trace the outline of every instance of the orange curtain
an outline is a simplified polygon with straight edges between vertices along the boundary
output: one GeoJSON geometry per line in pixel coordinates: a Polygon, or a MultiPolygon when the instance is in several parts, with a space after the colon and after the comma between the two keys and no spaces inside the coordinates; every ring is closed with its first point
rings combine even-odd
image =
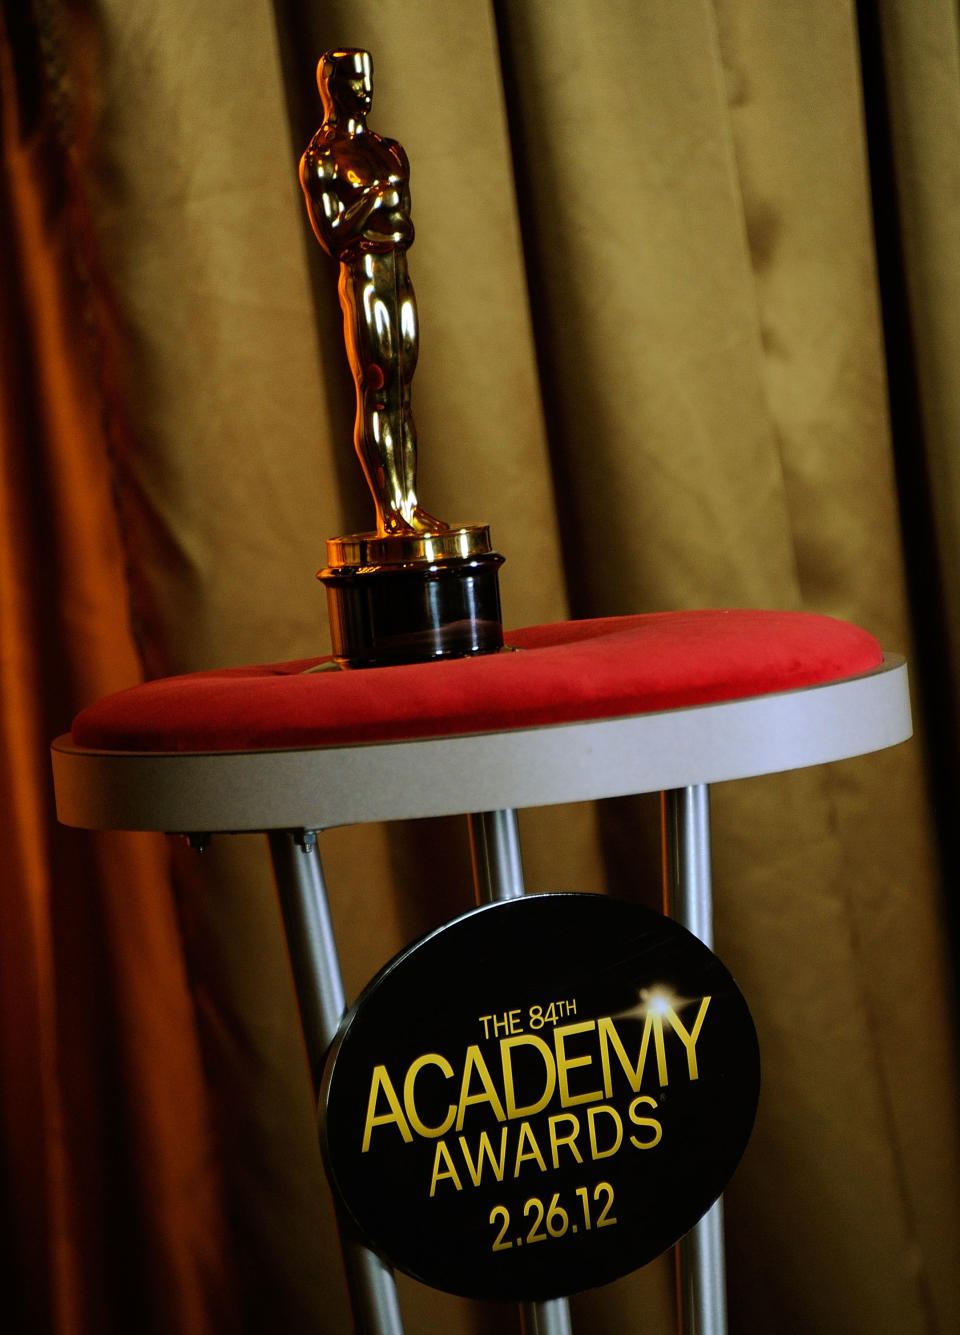
{"type": "MultiPolygon", "coordinates": [[[[424,502],[435,514],[492,524],[509,623],[704,605],[804,607],[853,619],[912,657],[924,734],[905,747],[838,765],[714,790],[718,952],[746,991],[760,1031],[765,1083],[756,1133],[726,1199],[733,1330],[928,1335],[960,1325],[960,1171],[944,884],[950,886],[949,822],[935,823],[956,792],[956,423],[954,181],[960,111],[957,22],[952,4],[634,0],[231,3],[227,0],[6,0],[0,43],[0,506],[0,822],[0,1096],[3,1253],[14,1273],[3,1297],[14,1329],[68,1335],[131,1329],[188,1335],[349,1330],[349,1314],[316,1147],[305,1065],[263,840],[224,835],[202,856],[162,838],[69,832],[55,822],[46,748],[85,702],[151,675],[324,653],[323,609],[313,581],[326,536],[367,526],[368,506],[349,441],[352,407],[333,278],[307,229],[295,160],[318,122],[312,67],[327,46],[369,45],[377,69],[373,125],[405,143],[411,157],[422,346],[415,390],[424,502]]],[[[321,843],[350,996],[405,942],[471,902],[463,824],[417,822],[408,827],[327,831],[321,843]]],[[[637,800],[520,813],[528,885],[657,898],[656,802],[637,800]]],[[[668,1335],[676,1324],[669,1259],[574,1303],[577,1329],[668,1335]]],[[[510,1328],[516,1314],[434,1294],[401,1279],[408,1328],[488,1335],[510,1328]]]]}
{"type": "Polygon", "coordinates": [[[90,256],[75,245],[85,220],[70,213],[69,163],[50,89],[26,61],[39,53],[28,24],[21,32],[15,78],[8,32],[0,45],[3,148],[0,212],[0,510],[0,809],[3,813],[0,912],[0,1062],[5,1258],[10,1264],[3,1322],[10,1331],[231,1330],[234,1296],[224,1280],[228,1265],[217,1155],[164,840],[149,836],[85,836],[55,823],[46,747],[83,701],[139,680],[141,669],[132,626],[124,540],[113,502],[108,462],[113,408],[91,309],[97,298],[90,256]]]}

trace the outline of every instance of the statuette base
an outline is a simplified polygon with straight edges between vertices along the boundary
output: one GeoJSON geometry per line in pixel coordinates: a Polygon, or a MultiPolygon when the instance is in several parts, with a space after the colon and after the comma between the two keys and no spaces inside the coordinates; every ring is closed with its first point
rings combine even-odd
{"type": "Polygon", "coordinates": [[[489,531],[484,525],[469,525],[427,535],[379,536],[375,533],[351,535],[327,540],[328,566],[317,575],[326,587],[334,658],[340,667],[351,668],[397,665],[498,652],[503,642],[497,571],[505,558],[490,549],[489,531]]]}

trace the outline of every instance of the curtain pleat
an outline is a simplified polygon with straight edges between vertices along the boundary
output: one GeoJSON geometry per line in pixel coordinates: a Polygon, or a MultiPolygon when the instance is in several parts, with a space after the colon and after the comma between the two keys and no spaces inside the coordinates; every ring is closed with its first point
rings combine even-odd
{"type": "MultiPolygon", "coordinates": [[[[0,327],[0,509],[0,616],[3,632],[0,660],[0,807],[3,811],[0,998],[5,1262],[10,1262],[3,1320],[10,1330],[88,1333],[136,1327],[145,1331],[233,1329],[229,1245],[223,1221],[219,1166],[164,841],[149,835],[83,835],[55,823],[46,749],[84,699],[137,682],[142,672],[132,634],[124,549],[111,490],[104,374],[93,321],[96,301],[81,220],[71,203],[70,158],[44,88],[33,120],[28,99],[17,100],[11,47],[3,41],[1,71],[3,156],[0,327]]],[[[40,55],[39,33],[21,30],[20,58],[40,55]]]]}
{"type": "MultiPolygon", "coordinates": [[[[170,1332],[345,1332],[350,1326],[288,968],[262,839],[221,835],[205,854],[145,837],[86,836],[55,827],[44,751],[82,703],[147,675],[324,653],[324,604],[314,580],[328,536],[369,526],[369,506],[351,444],[352,399],[332,265],[310,235],[296,178],[296,159],[321,120],[313,69],[324,48],[360,44],[375,55],[374,128],[403,142],[411,159],[421,354],[414,390],[424,504],[445,519],[488,523],[506,561],[501,590],[508,624],[704,605],[805,608],[851,619],[913,656],[912,512],[897,503],[866,128],[855,8],[819,0],[760,8],[743,0],[565,0],[565,4],[276,0],[255,5],[49,1],[9,7],[3,71],[2,504],[2,789],[10,824],[0,1021],[7,1214],[24,1329],[64,1332],[134,1328],[170,1332]]],[[[748,996],[760,1033],[765,1081],[756,1133],[726,1199],[733,1331],[944,1333],[960,1326],[957,1105],[938,841],[921,742],[837,765],[714,789],[717,948],[748,996]]],[[[950,457],[952,243],[956,32],[947,0],[935,7],[949,53],[894,1],[878,6],[903,210],[903,239],[945,600],[936,625],[951,621],[953,506],[950,457]]],[[[455,820],[325,832],[321,844],[349,996],[410,939],[471,904],[466,830],[455,820]]],[[[521,813],[527,885],[658,898],[656,802],[629,800],[521,813]]],[[[669,1258],[574,1303],[577,1329],[667,1335],[675,1326],[672,1266],[669,1258]]],[[[466,1303],[400,1278],[408,1329],[482,1333],[515,1328],[512,1310],[466,1303]]]]}
{"type": "Polygon", "coordinates": [[[960,126],[960,20],[955,6],[942,0],[918,10],[907,4],[879,0],[863,8],[871,14],[878,33],[885,86],[888,129],[896,175],[897,223],[906,292],[909,343],[917,382],[919,415],[916,437],[907,444],[924,458],[944,604],[941,610],[942,651],[948,654],[954,691],[960,678],[956,638],[960,615],[958,576],[960,569],[960,473],[955,445],[960,414],[960,385],[955,370],[960,349],[960,241],[955,224],[960,173],[955,149],[960,126]]]}

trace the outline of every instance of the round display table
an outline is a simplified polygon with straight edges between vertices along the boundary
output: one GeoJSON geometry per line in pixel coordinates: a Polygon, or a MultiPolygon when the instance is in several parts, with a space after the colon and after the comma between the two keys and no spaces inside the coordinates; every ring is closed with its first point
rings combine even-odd
{"type": "MultiPolygon", "coordinates": [[[[710,948],[712,931],[708,785],[828,762],[895,745],[912,735],[905,663],[856,626],[816,614],[711,610],[601,619],[533,627],[506,634],[506,650],[486,657],[342,672],[323,659],[196,673],[144,683],[87,707],[52,748],[58,816],[66,824],[87,828],[157,830],[203,838],[218,832],[264,831],[268,836],[315,1088],[346,1006],[325,894],[316,833],[333,826],[463,813],[468,815],[478,900],[512,899],[524,893],[515,812],[520,808],[652,792],[664,794],[664,862],[669,913],[710,948]]],[[[721,1217],[719,1201],[681,1243],[685,1331],[719,1335],[726,1329],[721,1217]]],[[[389,1335],[403,1331],[391,1269],[345,1224],[341,1234],[358,1331],[389,1335]]],[[[565,1298],[525,1303],[526,1330],[561,1335],[571,1327],[565,1298]]]]}

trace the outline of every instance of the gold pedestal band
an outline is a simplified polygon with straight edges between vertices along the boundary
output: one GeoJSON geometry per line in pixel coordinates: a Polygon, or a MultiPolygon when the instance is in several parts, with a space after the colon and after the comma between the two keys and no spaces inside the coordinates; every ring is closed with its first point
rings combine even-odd
{"type": "Polygon", "coordinates": [[[364,569],[385,566],[427,566],[439,562],[485,555],[491,552],[489,529],[488,525],[465,525],[430,534],[402,534],[381,536],[373,532],[342,536],[326,540],[328,567],[335,569],[350,566],[364,569]]]}

